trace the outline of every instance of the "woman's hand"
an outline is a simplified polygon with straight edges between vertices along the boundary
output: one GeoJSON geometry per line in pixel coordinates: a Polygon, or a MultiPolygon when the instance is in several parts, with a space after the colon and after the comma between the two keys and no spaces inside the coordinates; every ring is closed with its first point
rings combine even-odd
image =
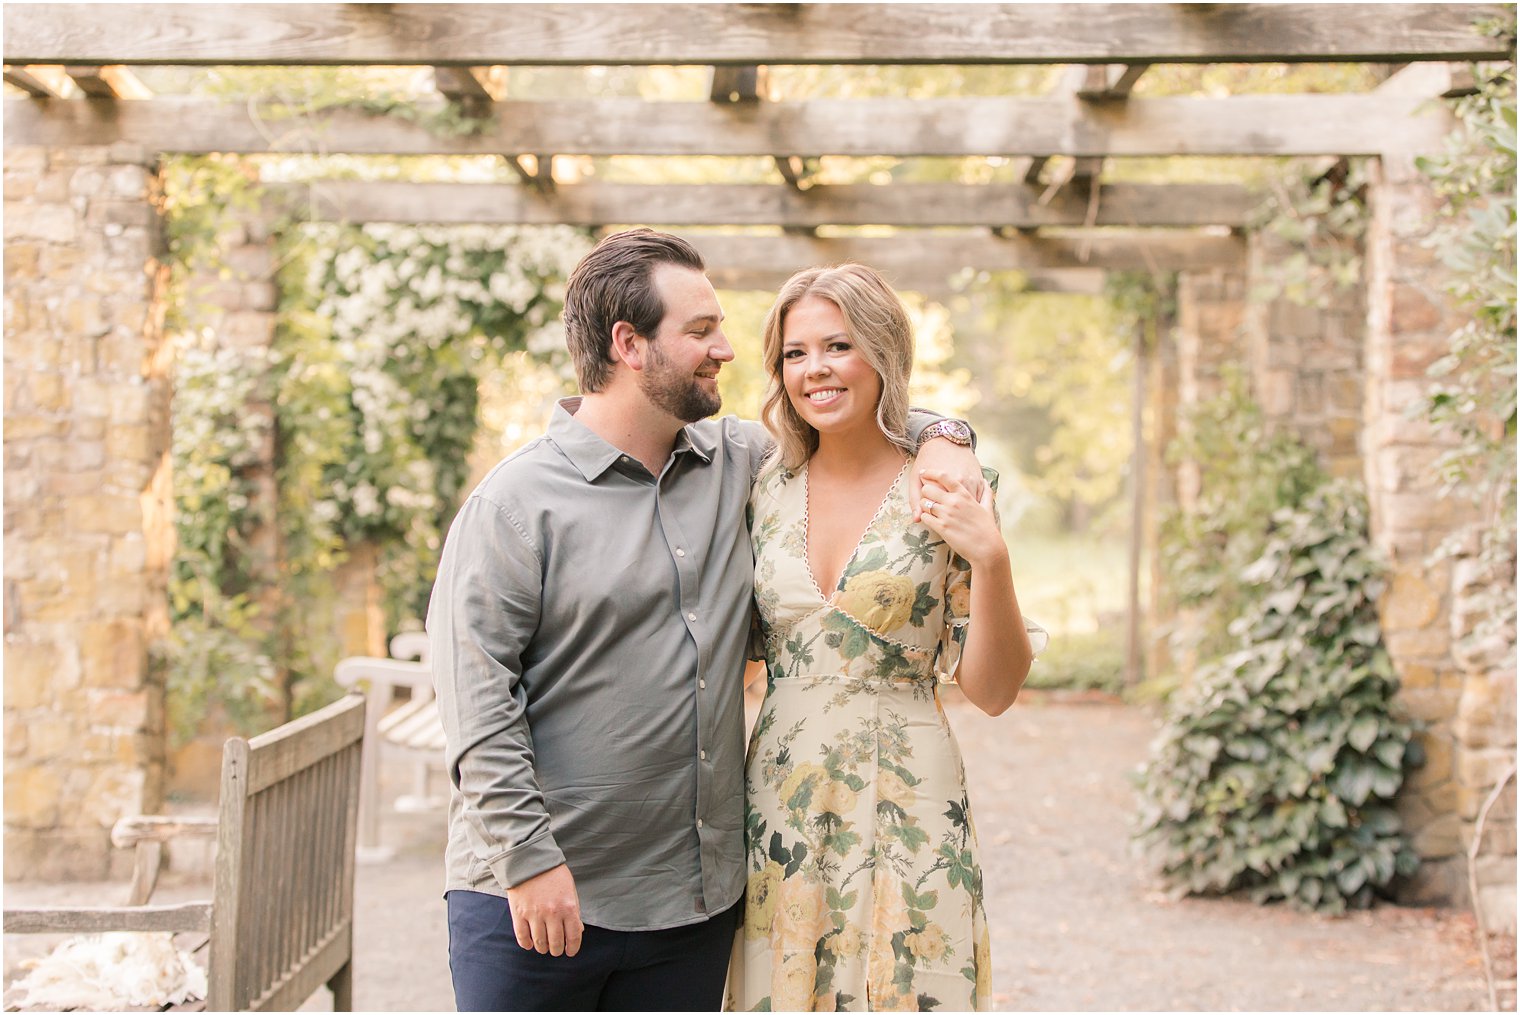
{"type": "Polygon", "coordinates": [[[942,438],[935,438],[926,442],[918,451],[911,473],[908,488],[909,507],[915,521],[922,521],[923,478],[929,474],[937,474],[944,485],[958,480],[976,496],[986,487],[980,463],[971,449],[942,438]]]}
{"type": "Polygon", "coordinates": [[[948,544],[952,550],[971,564],[973,569],[985,567],[1008,555],[1007,547],[998,526],[993,508],[994,493],[985,483],[981,483],[979,492],[973,492],[963,481],[938,470],[926,469],[921,471],[920,521],[948,544]]]}

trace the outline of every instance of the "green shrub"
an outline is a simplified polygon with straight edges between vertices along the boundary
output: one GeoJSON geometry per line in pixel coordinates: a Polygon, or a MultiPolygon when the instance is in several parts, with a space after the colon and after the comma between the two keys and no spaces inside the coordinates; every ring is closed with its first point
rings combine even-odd
{"type": "Polygon", "coordinates": [[[1241,648],[1199,674],[1194,683],[1173,695],[1165,725],[1144,771],[1139,836],[1170,883],[1182,893],[1225,893],[1245,888],[1256,902],[1285,899],[1299,907],[1334,912],[1367,905],[1399,875],[1410,875],[1418,864],[1392,804],[1408,769],[1419,761],[1410,725],[1392,713],[1397,681],[1382,642],[1375,601],[1383,586],[1367,535],[1366,507],[1354,489],[1337,481],[1310,492],[1299,504],[1273,512],[1264,552],[1241,576],[1255,594],[1231,628],[1241,648]]]}
{"type": "Polygon", "coordinates": [[[1075,634],[1059,632],[1031,669],[1026,682],[1027,687],[1039,689],[1096,690],[1117,694],[1123,690],[1124,650],[1124,631],[1121,627],[1075,634]]]}

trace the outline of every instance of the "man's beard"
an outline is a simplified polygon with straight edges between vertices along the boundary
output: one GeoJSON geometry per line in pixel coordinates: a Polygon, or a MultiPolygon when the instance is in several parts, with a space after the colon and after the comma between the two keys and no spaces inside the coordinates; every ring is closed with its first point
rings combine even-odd
{"type": "Polygon", "coordinates": [[[721,394],[715,391],[711,394],[705,392],[694,375],[680,373],[673,368],[656,343],[649,344],[649,366],[639,375],[639,385],[646,397],[658,408],[686,423],[692,423],[716,414],[722,406],[721,394]]]}

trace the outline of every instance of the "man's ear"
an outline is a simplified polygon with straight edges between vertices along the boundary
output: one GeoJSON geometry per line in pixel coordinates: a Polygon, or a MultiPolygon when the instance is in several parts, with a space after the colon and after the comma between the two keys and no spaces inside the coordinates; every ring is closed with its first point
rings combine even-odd
{"type": "Polygon", "coordinates": [[[642,370],[644,365],[644,341],[637,334],[630,323],[618,320],[613,327],[611,337],[611,349],[614,359],[621,361],[635,371],[642,370]]]}

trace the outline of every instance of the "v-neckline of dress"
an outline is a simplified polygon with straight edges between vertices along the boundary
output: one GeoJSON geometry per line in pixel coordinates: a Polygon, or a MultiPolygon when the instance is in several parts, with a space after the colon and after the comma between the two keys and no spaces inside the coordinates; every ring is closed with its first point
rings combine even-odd
{"type": "Polygon", "coordinates": [[[845,561],[829,595],[825,595],[812,569],[811,546],[810,462],[804,463],[802,471],[804,508],[803,513],[803,561],[804,569],[814,592],[823,603],[832,604],[851,566],[860,554],[863,543],[876,525],[912,464],[912,458],[908,458],[886,491],[876,509],[857,539],[850,554],[845,561]]]}

